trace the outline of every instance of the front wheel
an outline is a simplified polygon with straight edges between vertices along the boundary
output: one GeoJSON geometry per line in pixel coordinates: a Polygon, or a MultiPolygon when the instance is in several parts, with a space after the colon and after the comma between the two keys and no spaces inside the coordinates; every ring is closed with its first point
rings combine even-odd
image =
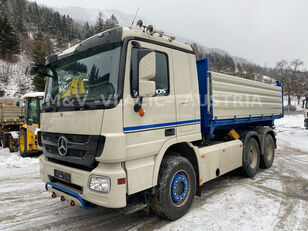
{"type": "Polygon", "coordinates": [[[23,129],[20,131],[19,142],[19,148],[20,156],[22,157],[26,157],[27,155],[27,134],[25,129],[23,129]]]}
{"type": "Polygon", "coordinates": [[[191,206],[195,195],[196,189],[196,175],[193,167],[189,160],[181,156],[173,155],[169,155],[164,158],[160,171],[159,175],[158,184],[156,191],[152,198],[151,205],[151,209],[155,211],[160,217],[166,218],[170,220],[175,220],[185,215],[191,206]]]}

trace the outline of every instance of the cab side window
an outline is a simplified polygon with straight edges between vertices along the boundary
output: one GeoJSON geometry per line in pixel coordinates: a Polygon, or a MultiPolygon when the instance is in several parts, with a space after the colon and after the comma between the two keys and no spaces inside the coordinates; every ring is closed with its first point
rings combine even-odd
{"type": "MultiPolygon", "coordinates": [[[[167,54],[160,52],[156,51],[156,76],[152,79],[150,80],[155,81],[156,85],[156,92],[155,96],[165,96],[169,95],[169,73],[168,58],[167,54]]],[[[130,71],[131,89],[131,93],[132,97],[137,97],[138,95],[138,70],[137,57],[137,53],[138,49],[136,48],[132,48],[131,57],[131,67],[130,71]]]]}

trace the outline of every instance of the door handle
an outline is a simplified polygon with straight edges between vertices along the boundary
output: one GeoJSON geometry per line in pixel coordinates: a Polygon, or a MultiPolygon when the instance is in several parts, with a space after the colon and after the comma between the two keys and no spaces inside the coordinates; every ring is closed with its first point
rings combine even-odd
{"type": "Polygon", "coordinates": [[[165,129],[165,136],[174,136],[175,134],[175,128],[168,128],[170,129],[165,129]]]}

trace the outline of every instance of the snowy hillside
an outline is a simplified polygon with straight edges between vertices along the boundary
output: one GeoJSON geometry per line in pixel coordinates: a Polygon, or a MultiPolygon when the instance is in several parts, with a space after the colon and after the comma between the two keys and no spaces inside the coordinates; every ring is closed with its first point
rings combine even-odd
{"type": "Polygon", "coordinates": [[[31,61],[24,56],[20,55],[18,57],[18,62],[14,63],[9,63],[2,60],[0,60],[0,90],[5,91],[2,93],[4,93],[3,97],[13,98],[18,98],[25,93],[30,92],[31,90],[32,81],[30,78],[25,75],[25,71],[30,62],[31,61]]]}
{"type": "MultiPolygon", "coordinates": [[[[127,14],[124,12],[118,10],[110,9],[98,10],[100,9],[87,9],[80,7],[62,7],[64,8],[53,7],[53,9],[57,11],[61,14],[66,14],[73,18],[77,22],[82,24],[86,22],[93,25],[96,21],[100,11],[105,19],[109,18],[113,13],[119,21],[120,26],[130,27],[135,15],[127,14]]],[[[214,52],[218,53],[222,55],[229,54],[225,51],[221,49],[202,46],[202,47],[207,53],[214,52]]],[[[177,40],[189,44],[195,43],[195,41],[189,38],[187,38],[176,36],[177,40]]],[[[231,55],[235,63],[235,64],[239,63],[242,64],[249,61],[243,58],[231,55]]],[[[151,24],[151,22],[142,15],[138,14],[137,19],[141,18],[145,24],[151,24]]]]}

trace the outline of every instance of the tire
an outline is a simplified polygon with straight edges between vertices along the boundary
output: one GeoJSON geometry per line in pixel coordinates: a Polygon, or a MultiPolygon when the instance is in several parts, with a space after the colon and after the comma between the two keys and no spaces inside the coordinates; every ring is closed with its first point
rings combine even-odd
{"type": "Polygon", "coordinates": [[[19,148],[20,156],[22,157],[26,157],[28,153],[27,152],[27,133],[25,129],[23,129],[20,131],[19,140],[19,148]]]}
{"type": "Polygon", "coordinates": [[[261,161],[260,166],[263,168],[267,169],[271,167],[273,163],[275,154],[275,143],[273,138],[272,135],[268,134],[267,134],[264,141],[264,155],[261,156],[261,161]]]}
{"type": "Polygon", "coordinates": [[[190,208],[192,204],[196,191],[196,176],[195,171],[192,165],[189,160],[181,156],[175,155],[167,155],[163,160],[159,174],[158,182],[158,186],[156,188],[155,193],[150,200],[150,206],[151,210],[161,217],[166,218],[170,220],[175,220],[185,215],[190,208]]]}
{"type": "Polygon", "coordinates": [[[260,161],[260,148],[258,143],[256,139],[252,137],[248,140],[248,142],[244,145],[243,156],[243,162],[242,171],[245,177],[246,176],[252,178],[255,176],[259,169],[260,161]]]}
{"type": "Polygon", "coordinates": [[[15,143],[13,137],[10,135],[8,139],[8,146],[10,153],[17,151],[16,150],[16,148],[14,146],[15,143]]]}

